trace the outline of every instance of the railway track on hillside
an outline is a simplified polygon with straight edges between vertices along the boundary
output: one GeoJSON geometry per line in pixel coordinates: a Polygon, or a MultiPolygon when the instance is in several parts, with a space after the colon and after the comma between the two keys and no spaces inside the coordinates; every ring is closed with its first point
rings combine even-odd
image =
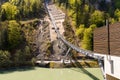
{"type": "MultiPolygon", "coordinates": [[[[99,65],[103,74],[104,77],[104,80],[106,80],[106,78],[105,78],[105,74],[103,69],[103,64],[102,61],[104,59],[104,55],[98,54],[98,53],[94,53],[94,52],[88,50],[85,50],[80,48],[72,44],[63,38],[63,36],[60,34],[59,30],[57,29],[58,28],[55,22],[57,22],[55,21],[56,19],[54,18],[54,16],[52,15],[52,11],[56,12],[54,10],[54,8],[49,6],[55,6],[52,4],[49,5],[48,3],[45,4],[49,15],[49,14],[51,21],[54,27],[54,29],[57,34],[57,36],[63,43],[70,47],[69,48],[70,48],[77,51],[77,52],[81,53],[87,56],[94,58],[98,60],[99,65]]],[[[61,18],[62,19],[63,17],[61,18]]],[[[57,12],[57,11],[56,11],[57,12]]],[[[56,13],[57,14],[57,13],[56,13]]]]}

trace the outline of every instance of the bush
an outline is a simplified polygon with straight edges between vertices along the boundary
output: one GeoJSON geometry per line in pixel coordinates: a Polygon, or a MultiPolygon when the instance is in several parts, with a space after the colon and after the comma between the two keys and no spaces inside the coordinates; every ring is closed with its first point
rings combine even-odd
{"type": "Polygon", "coordinates": [[[49,67],[52,68],[54,68],[55,63],[54,62],[50,62],[50,63],[49,67]]]}
{"type": "Polygon", "coordinates": [[[4,51],[0,50],[0,68],[9,68],[11,64],[11,62],[10,57],[11,57],[9,52],[8,51],[4,51]]]}

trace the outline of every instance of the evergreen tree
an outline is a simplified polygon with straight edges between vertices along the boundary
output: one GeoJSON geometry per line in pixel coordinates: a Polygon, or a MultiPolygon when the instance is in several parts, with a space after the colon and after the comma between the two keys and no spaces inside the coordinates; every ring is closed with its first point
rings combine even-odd
{"type": "Polygon", "coordinates": [[[10,57],[11,57],[9,52],[8,51],[4,51],[0,50],[0,68],[6,68],[10,67],[10,63],[11,63],[10,57]]]}
{"type": "Polygon", "coordinates": [[[20,45],[20,44],[23,39],[23,35],[22,37],[21,33],[22,35],[20,27],[18,23],[16,21],[12,20],[13,21],[9,21],[8,30],[8,38],[9,44],[11,49],[13,49],[20,45]]]}

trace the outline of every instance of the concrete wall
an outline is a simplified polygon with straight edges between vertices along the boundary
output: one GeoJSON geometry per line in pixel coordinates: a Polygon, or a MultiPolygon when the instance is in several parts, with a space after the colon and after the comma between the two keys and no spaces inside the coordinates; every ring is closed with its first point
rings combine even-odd
{"type": "Polygon", "coordinates": [[[105,56],[104,61],[104,63],[105,73],[110,75],[111,76],[115,77],[119,79],[120,79],[120,57],[112,56],[105,56]],[[111,59],[113,62],[113,73],[111,73],[111,59]]]}
{"type": "MultiPolygon", "coordinates": [[[[106,54],[95,53],[95,55],[99,56],[103,56],[104,58],[104,67],[105,75],[108,75],[114,77],[119,79],[112,79],[115,80],[120,80],[120,57],[114,56],[104,55],[106,54]],[[113,61],[113,73],[110,72],[112,72],[111,69],[112,66],[111,61],[113,61]]],[[[109,80],[113,80],[111,79],[106,79],[109,80]]],[[[109,78],[110,78],[110,77],[109,76],[109,78]]]]}

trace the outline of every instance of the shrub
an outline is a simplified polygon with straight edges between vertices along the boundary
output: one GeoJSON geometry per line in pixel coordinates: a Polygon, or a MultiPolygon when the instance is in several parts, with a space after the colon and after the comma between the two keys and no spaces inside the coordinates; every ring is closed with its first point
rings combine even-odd
{"type": "Polygon", "coordinates": [[[49,67],[52,68],[54,68],[54,62],[50,62],[50,63],[49,67]]]}

